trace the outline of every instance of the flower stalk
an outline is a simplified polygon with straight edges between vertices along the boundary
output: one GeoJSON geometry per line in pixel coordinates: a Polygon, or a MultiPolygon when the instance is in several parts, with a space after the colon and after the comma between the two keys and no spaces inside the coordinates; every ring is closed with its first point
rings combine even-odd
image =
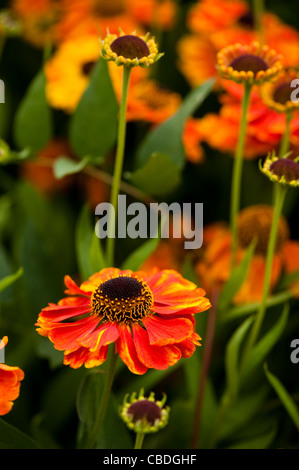
{"type": "Polygon", "coordinates": [[[108,364],[105,382],[104,388],[97,416],[96,417],[93,429],[90,442],[90,448],[92,449],[96,447],[98,439],[101,429],[106,413],[110,397],[113,382],[115,374],[117,360],[117,356],[114,350],[114,345],[112,345],[109,351],[110,356],[108,359],[108,364]]]}
{"type": "Polygon", "coordinates": [[[240,207],[241,182],[242,180],[243,154],[245,142],[247,123],[247,118],[250,101],[251,90],[252,88],[250,84],[246,83],[244,85],[244,91],[242,101],[242,111],[240,125],[240,129],[234,162],[232,180],[231,200],[230,207],[230,222],[232,237],[232,248],[231,267],[235,267],[237,246],[237,217],[240,207]]]}
{"type": "Polygon", "coordinates": [[[122,174],[126,136],[126,116],[128,92],[130,79],[131,70],[131,66],[124,66],[123,71],[122,90],[120,102],[119,116],[118,135],[116,155],[110,201],[115,212],[110,211],[110,218],[108,222],[107,233],[108,231],[107,246],[107,261],[108,265],[113,265],[115,238],[115,229],[117,217],[118,201],[118,196],[120,188],[122,174]]]}
{"type": "Polygon", "coordinates": [[[267,300],[269,295],[270,289],[271,275],[277,235],[278,225],[288,187],[278,184],[274,184],[273,190],[274,194],[273,196],[274,202],[274,211],[269,240],[266,259],[265,275],[263,289],[262,299],[252,328],[249,337],[244,353],[243,364],[244,365],[250,351],[253,347],[258,339],[264,318],[267,306],[267,300]]]}
{"type": "Polygon", "coordinates": [[[293,115],[291,110],[290,110],[286,112],[285,117],[286,124],[285,129],[285,131],[282,137],[280,147],[279,154],[279,158],[283,158],[287,153],[289,148],[290,139],[291,127],[291,123],[293,115]]]}

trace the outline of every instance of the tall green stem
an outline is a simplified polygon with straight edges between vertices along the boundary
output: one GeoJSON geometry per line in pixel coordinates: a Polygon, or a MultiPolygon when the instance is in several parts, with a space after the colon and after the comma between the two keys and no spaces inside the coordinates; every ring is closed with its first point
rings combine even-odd
{"type": "Polygon", "coordinates": [[[243,366],[250,351],[256,342],[258,338],[265,315],[267,303],[267,299],[269,295],[270,288],[272,267],[276,244],[277,232],[279,221],[288,187],[278,184],[274,184],[274,211],[269,240],[266,259],[266,264],[262,298],[253,327],[252,327],[248,342],[245,349],[243,361],[243,366]]]}
{"type": "Polygon", "coordinates": [[[288,150],[289,147],[291,126],[290,126],[292,118],[292,112],[290,111],[289,110],[286,114],[286,124],[285,131],[283,135],[281,140],[279,154],[279,158],[283,158],[286,154],[288,150]]]}
{"type": "Polygon", "coordinates": [[[262,19],[264,11],[264,0],[253,0],[253,9],[254,23],[255,29],[257,33],[259,42],[263,45],[264,39],[263,30],[262,19]]]}
{"type": "Polygon", "coordinates": [[[144,433],[137,433],[136,436],[135,444],[134,449],[142,449],[142,446],[145,435],[144,433]]]}
{"type": "Polygon", "coordinates": [[[122,90],[120,104],[119,114],[118,135],[116,156],[111,194],[110,203],[114,209],[114,214],[111,210],[108,223],[107,232],[108,237],[107,242],[107,257],[108,265],[113,265],[114,257],[115,234],[116,226],[118,203],[118,198],[121,180],[123,165],[125,145],[126,135],[126,118],[127,102],[129,83],[130,79],[131,67],[123,66],[123,73],[122,90]]]}
{"type": "Polygon", "coordinates": [[[104,388],[100,404],[93,428],[90,444],[90,448],[92,449],[96,447],[97,442],[106,413],[107,408],[109,401],[110,395],[115,373],[117,359],[117,355],[115,354],[114,347],[113,343],[110,347],[109,351],[108,366],[107,371],[104,388]]]}
{"type": "Polygon", "coordinates": [[[241,183],[242,177],[243,155],[246,133],[247,121],[247,117],[250,101],[251,89],[251,85],[245,84],[242,102],[242,111],[238,141],[235,156],[233,169],[230,214],[230,224],[232,236],[232,250],[231,267],[233,268],[236,260],[237,240],[237,217],[240,207],[240,203],[241,183]]]}

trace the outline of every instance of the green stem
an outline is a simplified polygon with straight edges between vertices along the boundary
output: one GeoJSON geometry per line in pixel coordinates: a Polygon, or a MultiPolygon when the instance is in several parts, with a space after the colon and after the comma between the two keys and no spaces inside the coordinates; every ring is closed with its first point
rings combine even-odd
{"type": "Polygon", "coordinates": [[[245,83],[242,104],[242,111],[238,141],[234,161],[232,180],[231,202],[230,209],[230,224],[232,236],[232,250],[231,267],[235,267],[237,244],[237,216],[239,211],[240,205],[241,181],[242,177],[243,155],[245,141],[247,122],[247,117],[250,101],[251,85],[245,83]]]}
{"type": "Polygon", "coordinates": [[[142,446],[145,435],[144,433],[137,433],[136,436],[135,444],[134,449],[142,449],[142,446]]]}
{"type": "Polygon", "coordinates": [[[2,33],[2,36],[0,36],[0,61],[1,61],[3,53],[6,40],[6,36],[5,33],[2,33]]]}
{"type": "Polygon", "coordinates": [[[118,198],[121,180],[123,165],[125,145],[126,135],[126,119],[127,101],[131,67],[124,66],[123,69],[122,94],[121,95],[119,115],[118,136],[115,165],[114,168],[113,181],[111,193],[110,203],[114,209],[114,214],[111,210],[108,223],[107,255],[108,265],[113,265],[115,238],[115,233],[117,216],[118,198]]]}
{"type": "Polygon", "coordinates": [[[286,154],[288,151],[290,139],[290,134],[291,128],[290,130],[290,125],[292,118],[292,112],[290,111],[289,110],[286,114],[286,124],[285,131],[282,137],[280,147],[279,154],[279,158],[283,158],[286,154]]]}
{"type": "Polygon", "coordinates": [[[98,411],[95,421],[90,443],[90,448],[92,449],[96,447],[97,442],[105,416],[107,408],[109,401],[110,395],[115,373],[117,359],[117,355],[115,353],[114,349],[114,345],[111,345],[109,350],[108,365],[107,371],[103,393],[101,399],[100,405],[98,411]]]}
{"type": "Polygon", "coordinates": [[[264,40],[263,33],[262,19],[264,11],[264,0],[253,0],[253,12],[255,29],[258,35],[258,39],[261,44],[263,44],[264,40]]]}
{"type": "Polygon", "coordinates": [[[269,240],[266,259],[265,275],[263,288],[262,299],[250,334],[249,339],[244,352],[243,365],[244,365],[250,351],[256,342],[258,338],[266,311],[267,301],[269,295],[273,260],[276,244],[277,231],[280,217],[283,205],[287,191],[287,187],[279,184],[274,184],[274,211],[269,240]]]}

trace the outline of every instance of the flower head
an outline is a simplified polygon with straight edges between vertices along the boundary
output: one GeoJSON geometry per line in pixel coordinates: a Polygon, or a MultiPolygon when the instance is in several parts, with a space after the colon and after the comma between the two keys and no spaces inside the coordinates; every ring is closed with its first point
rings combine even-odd
{"type": "MultiPolygon", "coordinates": [[[[273,217],[273,207],[261,204],[259,205],[249,206],[240,211],[238,219],[238,240],[239,246],[243,249],[247,249],[255,237],[256,241],[255,253],[266,256],[269,242],[270,233],[273,217]]],[[[286,241],[289,237],[289,228],[285,219],[282,215],[279,219],[275,251],[279,252],[286,241]]]]}
{"type": "Polygon", "coordinates": [[[272,181],[281,184],[292,187],[299,187],[299,164],[298,159],[282,158],[278,158],[274,153],[268,155],[264,162],[264,164],[260,164],[260,168],[263,173],[272,181]]]}
{"type": "MultiPolygon", "coordinates": [[[[19,395],[20,389],[20,383],[24,377],[24,372],[18,367],[14,367],[6,365],[7,364],[0,363],[0,415],[4,415],[10,412],[12,408],[13,404],[13,400],[17,399],[19,395]]],[[[4,348],[7,344],[8,340],[7,336],[4,336],[0,342],[0,350],[4,348]]]]}
{"type": "Polygon", "coordinates": [[[46,336],[53,342],[56,349],[64,351],[64,363],[76,369],[84,364],[88,368],[100,365],[106,360],[109,343],[115,343],[115,349],[123,361],[133,373],[144,374],[148,368],[163,369],[175,364],[181,357],[188,357],[192,355],[200,338],[194,329],[194,314],[210,307],[210,301],[204,297],[205,292],[173,270],[160,270],[154,269],[147,273],[142,271],[134,273],[130,270],[122,271],[116,268],[106,268],[92,276],[79,287],[69,276],[65,277],[66,292],[69,296],[43,309],[38,318],[37,325],[39,334],[46,336]]]}
{"type": "Polygon", "coordinates": [[[166,396],[164,395],[163,399],[159,401],[155,399],[153,391],[148,398],[144,397],[144,391],[141,390],[138,397],[136,397],[136,393],[132,393],[129,401],[127,401],[129,395],[126,395],[123,405],[120,409],[120,415],[123,420],[130,429],[137,433],[143,433],[143,434],[156,432],[167,425],[170,411],[169,407],[164,407],[166,400],[166,396]]]}
{"type": "Polygon", "coordinates": [[[298,80],[299,76],[298,72],[292,69],[288,69],[279,74],[279,78],[273,82],[268,82],[264,84],[261,88],[261,96],[265,104],[271,109],[277,112],[281,112],[283,113],[298,109],[299,109],[299,100],[297,99],[293,100],[291,95],[294,91],[294,86],[292,86],[293,80],[298,80]]]}
{"type": "Polygon", "coordinates": [[[262,46],[257,42],[253,42],[250,44],[239,44],[229,45],[217,53],[217,66],[219,74],[222,78],[232,80],[238,83],[246,83],[251,85],[255,84],[258,85],[267,81],[275,77],[282,68],[280,57],[275,50],[271,49],[267,45],[262,46]]]}
{"type": "Polygon", "coordinates": [[[134,33],[126,36],[122,31],[118,37],[116,34],[108,34],[102,42],[101,54],[104,59],[113,61],[118,65],[123,65],[131,67],[136,66],[147,67],[151,65],[162,57],[163,53],[158,53],[158,49],[154,39],[149,37],[149,33],[145,36],[139,36],[134,33]]]}

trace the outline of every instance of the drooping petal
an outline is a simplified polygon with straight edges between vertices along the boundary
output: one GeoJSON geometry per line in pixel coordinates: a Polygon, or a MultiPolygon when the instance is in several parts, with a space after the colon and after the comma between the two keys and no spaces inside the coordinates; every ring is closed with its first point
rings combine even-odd
{"type": "Polygon", "coordinates": [[[89,317],[70,323],[60,323],[53,327],[51,329],[48,334],[49,339],[52,341],[54,345],[57,350],[65,350],[66,353],[73,351],[79,348],[79,340],[91,334],[99,323],[99,319],[95,316],[91,315],[89,317]]]}
{"type": "Polygon", "coordinates": [[[49,304],[49,306],[43,309],[39,317],[47,321],[58,322],[74,317],[86,314],[91,312],[91,307],[89,301],[83,305],[72,306],[66,305],[62,306],[53,304],[49,304]]]}
{"type": "Polygon", "coordinates": [[[151,345],[149,341],[149,337],[147,331],[140,326],[136,323],[132,327],[134,343],[139,360],[148,368],[153,368],[158,370],[162,370],[166,369],[170,366],[174,365],[181,357],[181,351],[177,347],[173,345],[169,345],[161,346],[151,345]]]}
{"type": "Polygon", "coordinates": [[[94,351],[101,347],[109,344],[114,342],[118,339],[119,335],[119,331],[116,323],[110,324],[112,323],[107,322],[98,327],[94,331],[87,335],[82,338],[78,338],[78,343],[82,346],[86,347],[92,351],[94,351]]]}
{"type": "Polygon", "coordinates": [[[141,375],[145,373],[148,369],[139,359],[137,355],[130,328],[126,325],[122,325],[118,327],[119,329],[120,335],[116,343],[117,351],[122,360],[127,366],[131,372],[141,375]]]}
{"type": "Polygon", "coordinates": [[[193,331],[193,323],[188,319],[182,318],[178,318],[166,320],[156,315],[146,318],[143,322],[143,324],[146,329],[148,334],[149,342],[151,345],[162,346],[169,344],[177,343],[183,341],[191,335],[193,331]]]}

